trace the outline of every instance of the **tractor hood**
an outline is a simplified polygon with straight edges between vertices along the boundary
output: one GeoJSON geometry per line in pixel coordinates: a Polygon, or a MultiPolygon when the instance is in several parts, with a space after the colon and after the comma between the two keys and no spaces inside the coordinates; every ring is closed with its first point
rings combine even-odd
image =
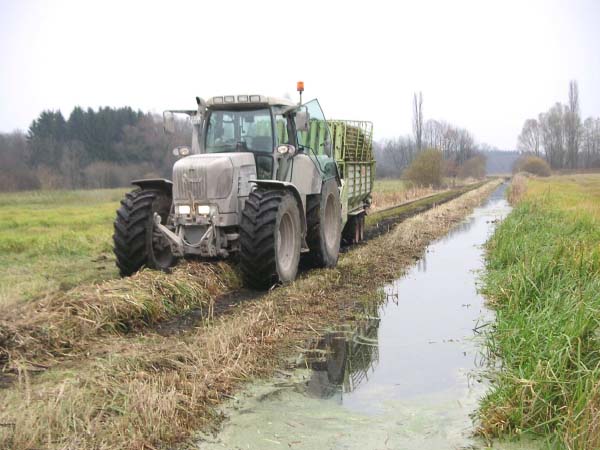
{"type": "Polygon", "coordinates": [[[250,188],[248,181],[256,177],[255,161],[252,153],[197,154],[186,157],[176,162],[173,168],[173,200],[175,204],[187,204],[194,205],[211,203],[218,205],[220,212],[236,212],[238,208],[237,197],[249,194],[250,188]]]}

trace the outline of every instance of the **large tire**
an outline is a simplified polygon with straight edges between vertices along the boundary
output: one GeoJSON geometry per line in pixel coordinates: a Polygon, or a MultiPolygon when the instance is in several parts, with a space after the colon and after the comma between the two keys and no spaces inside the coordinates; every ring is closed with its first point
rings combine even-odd
{"type": "Polygon", "coordinates": [[[161,217],[162,224],[166,223],[169,215],[172,201],[169,195],[162,191],[153,189],[139,189],[126,194],[121,202],[114,225],[113,240],[117,266],[121,276],[130,276],[145,266],[153,269],[166,270],[174,264],[176,260],[165,238],[155,229],[153,216],[156,211],[161,217]]]}
{"type": "Polygon", "coordinates": [[[293,281],[296,277],[300,255],[301,241],[301,225],[300,212],[296,201],[292,193],[282,190],[264,190],[260,189],[251,193],[245,203],[240,226],[240,263],[245,285],[259,289],[267,289],[279,282],[285,283],[293,281]]]}
{"type": "Polygon", "coordinates": [[[322,190],[320,195],[315,195],[307,196],[307,244],[310,251],[306,257],[309,264],[314,267],[335,267],[338,261],[341,238],[341,205],[338,186],[335,179],[331,179],[323,184],[322,190]]]}

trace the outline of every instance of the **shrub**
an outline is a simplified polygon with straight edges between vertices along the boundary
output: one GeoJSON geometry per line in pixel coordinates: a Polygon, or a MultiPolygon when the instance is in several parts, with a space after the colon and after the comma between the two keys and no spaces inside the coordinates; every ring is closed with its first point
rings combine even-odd
{"type": "Polygon", "coordinates": [[[485,177],[486,173],[486,160],[485,156],[481,155],[476,155],[469,159],[464,162],[458,169],[458,178],[474,178],[481,179],[485,177]]]}
{"type": "Polygon", "coordinates": [[[524,155],[519,158],[515,163],[513,169],[513,173],[526,172],[534,175],[546,177],[551,175],[551,169],[548,163],[544,159],[531,155],[524,155]]]}
{"type": "Polygon", "coordinates": [[[405,171],[403,174],[403,178],[417,186],[428,186],[439,187],[442,182],[443,159],[442,154],[439,150],[430,149],[421,152],[405,171]]]}
{"type": "Polygon", "coordinates": [[[446,177],[452,178],[456,178],[458,174],[459,167],[456,161],[452,159],[447,159],[443,161],[443,176],[446,177]]]}

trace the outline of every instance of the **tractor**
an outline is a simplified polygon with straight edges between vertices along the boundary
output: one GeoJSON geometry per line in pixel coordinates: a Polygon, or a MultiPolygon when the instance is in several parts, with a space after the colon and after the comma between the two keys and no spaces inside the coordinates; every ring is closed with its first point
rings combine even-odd
{"type": "MultiPolygon", "coordinates": [[[[245,285],[259,290],[296,279],[301,256],[312,267],[334,267],[338,260],[343,231],[353,243],[361,240],[374,174],[370,124],[366,122],[326,121],[317,99],[304,104],[285,99],[256,95],[215,96],[206,101],[196,96],[197,109],[191,110],[170,110],[163,113],[164,132],[173,133],[178,125],[177,116],[185,115],[191,125],[191,145],[179,146],[172,150],[178,158],[173,167],[172,181],[165,179],[147,179],[131,181],[137,187],[122,200],[114,225],[114,249],[117,265],[122,276],[132,275],[143,267],[167,270],[183,257],[214,259],[235,257],[239,262],[245,285]]],[[[300,100],[304,85],[299,82],[300,100]]]]}

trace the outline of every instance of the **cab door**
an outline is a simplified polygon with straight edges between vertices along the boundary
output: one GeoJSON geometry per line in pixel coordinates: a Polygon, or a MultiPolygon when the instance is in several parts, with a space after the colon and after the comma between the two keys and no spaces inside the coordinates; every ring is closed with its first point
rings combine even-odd
{"type": "Polygon", "coordinates": [[[298,107],[297,111],[303,111],[307,112],[309,117],[307,130],[303,131],[299,131],[296,125],[296,136],[298,149],[313,160],[316,164],[323,180],[337,176],[337,169],[335,160],[333,156],[333,146],[329,127],[317,98],[298,107]]]}

